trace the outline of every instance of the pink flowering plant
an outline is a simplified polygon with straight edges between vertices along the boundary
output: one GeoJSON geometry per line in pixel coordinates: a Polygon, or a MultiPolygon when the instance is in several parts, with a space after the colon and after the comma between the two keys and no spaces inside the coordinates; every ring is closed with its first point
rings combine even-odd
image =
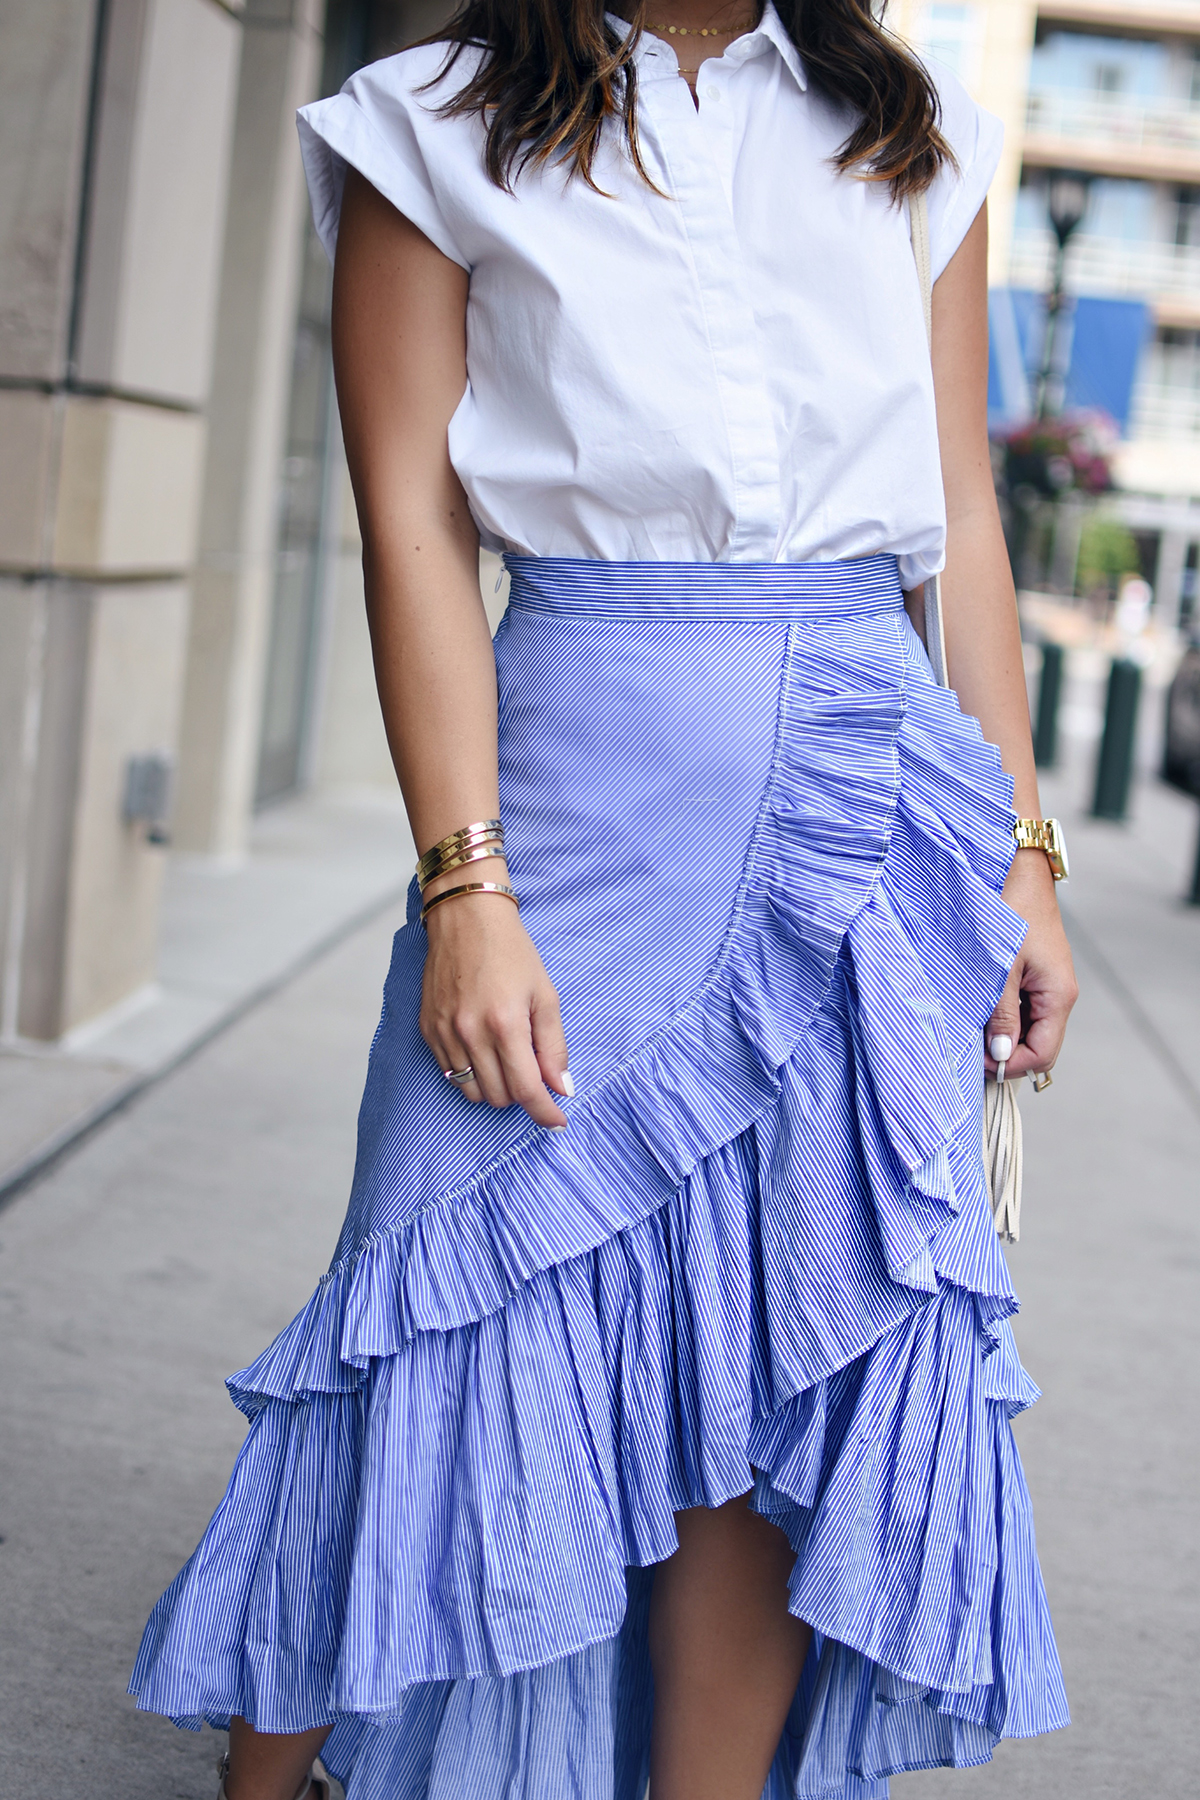
{"type": "Polygon", "coordinates": [[[1119,435],[1113,420],[1100,411],[1081,411],[1023,424],[995,436],[1002,449],[1005,481],[1010,494],[1020,487],[1032,488],[1042,496],[1051,500],[1071,491],[1095,495],[1113,489],[1112,457],[1119,435]]]}

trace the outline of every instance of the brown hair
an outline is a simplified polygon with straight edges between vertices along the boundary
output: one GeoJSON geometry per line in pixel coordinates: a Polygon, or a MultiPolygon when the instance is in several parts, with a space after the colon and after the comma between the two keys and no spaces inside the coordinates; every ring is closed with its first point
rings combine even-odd
{"type": "MultiPolygon", "coordinates": [[[[507,189],[526,164],[564,163],[594,188],[593,167],[605,118],[618,116],[634,166],[649,181],[638,141],[634,52],[644,22],[645,0],[638,4],[629,34],[622,40],[606,20],[604,0],[462,0],[446,26],[427,41],[450,43],[443,75],[451,70],[465,47],[482,47],[487,51],[470,79],[442,110],[452,114],[481,113],[486,125],[485,167],[493,181],[507,189]]],[[[836,168],[889,184],[896,199],[925,188],[953,154],[939,130],[940,108],[936,89],[922,65],[873,15],[869,0],[775,0],[780,18],[804,60],[809,77],[827,96],[850,107],[860,120],[835,157],[836,168]]]]}

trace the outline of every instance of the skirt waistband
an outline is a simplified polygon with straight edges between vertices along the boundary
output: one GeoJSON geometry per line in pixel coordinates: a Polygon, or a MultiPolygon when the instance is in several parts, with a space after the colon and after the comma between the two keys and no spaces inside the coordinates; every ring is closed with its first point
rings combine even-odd
{"type": "Polygon", "coordinates": [[[896,557],[886,554],[846,561],[761,563],[743,562],[688,563],[653,561],[625,562],[587,559],[520,556],[506,553],[503,559],[511,577],[510,606],[532,612],[630,616],[674,616],[780,620],[798,616],[824,619],[894,612],[904,607],[896,557]]]}

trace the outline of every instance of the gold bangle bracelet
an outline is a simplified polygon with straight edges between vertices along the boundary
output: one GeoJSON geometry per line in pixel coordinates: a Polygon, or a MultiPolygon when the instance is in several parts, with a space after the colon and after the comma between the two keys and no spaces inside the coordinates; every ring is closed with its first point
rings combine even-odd
{"type": "Polygon", "coordinates": [[[502,821],[498,818],[472,823],[447,834],[433,849],[447,844],[459,838],[483,831],[501,832],[503,828],[502,821]]]}
{"type": "Polygon", "coordinates": [[[506,853],[503,841],[498,838],[464,843],[452,852],[439,857],[436,861],[418,868],[417,875],[418,883],[422,889],[432,880],[457,864],[464,858],[476,853],[505,857],[506,853]]]}
{"type": "Polygon", "coordinates": [[[419,859],[418,869],[422,870],[434,865],[444,858],[455,854],[463,849],[485,841],[504,842],[503,829],[489,828],[464,833],[447,842],[440,843],[427,852],[419,859]]]}
{"type": "Polygon", "coordinates": [[[493,821],[483,824],[466,828],[442,840],[418,859],[417,872],[419,876],[425,876],[441,862],[463,850],[485,842],[496,842],[502,845],[504,840],[503,827],[493,821]]]}
{"type": "Polygon", "coordinates": [[[476,893],[494,893],[512,901],[519,908],[519,901],[515,890],[507,884],[487,882],[468,883],[445,890],[425,903],[421,915],[421,923],[425,923],[428,913],[443,902],[454,898],[476,893]]]}
{"type": "Polygon", "coordinates": [[[485,839],[467,842],[444,854],[429,863],[418,866],[417,873],[418,882],[422,889],[431,881],[451,867],[455,866],[457,860],[475,852],[479,852],[504,857],[506,853],[503,839],[485,839]]]}
{"type": "Polygon", "coordinates": [[[422,862],[435,854],[451,847],[457,842],[474,835],[485,833],[494,834],[503,834],[503,826],[499,818],[472,823],[449,833],[435,844],[421,857],[422,862]]]}
{"type": "Polygon", "coordinates": [[[475,846],[468,847],[459,854],[442,860],[424,875],[418,874],[418,885],[423,893],[430,882],[455,869],[480,860],[493,858],[504,860],[504,849],[502,840],[494,840],[475,846]]]}

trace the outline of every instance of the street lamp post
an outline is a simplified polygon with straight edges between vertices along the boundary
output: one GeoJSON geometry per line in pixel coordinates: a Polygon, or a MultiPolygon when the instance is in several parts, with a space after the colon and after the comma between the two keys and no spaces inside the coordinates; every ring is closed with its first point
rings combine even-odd
{"type": "Polygon", "coordinates": [[[1059,318],[1063,307],[1066,252],[1070,238],[1084,217],[1088,198],[1088,178],[1077,174],[1059,171],[1051,175],[1048,193],[1048,212],[1057,242],[1053,278],[1047,301],[1047,317],[1041,365],[1037,378],[1036,418],[1043,421],[1051,410],[1051,399],[1056,398],[1055,411],[1061,407],[1061,395],[1053,396],[1051,391],[1059,318]]]}

